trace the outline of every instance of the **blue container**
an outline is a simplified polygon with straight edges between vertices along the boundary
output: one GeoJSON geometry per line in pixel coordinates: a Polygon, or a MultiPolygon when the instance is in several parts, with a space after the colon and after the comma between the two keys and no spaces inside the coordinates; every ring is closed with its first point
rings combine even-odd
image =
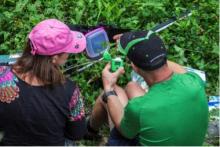
{"type": "Polygon", "coordinates": [[[105,30],[101,26],[101,28],[96,29],[90,32],[85,35],[86,37],[87,46],[86,48],[87,56],[92,59],[96,59],[101,58],[103,53],[110,48],[109,39],[105,30]]]}

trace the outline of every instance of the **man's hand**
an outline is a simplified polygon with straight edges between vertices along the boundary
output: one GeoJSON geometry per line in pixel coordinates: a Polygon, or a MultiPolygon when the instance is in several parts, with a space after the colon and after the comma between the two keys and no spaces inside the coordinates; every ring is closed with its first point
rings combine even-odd
{"type": "Polygon", "coordinates": [[[116,83],[119,76],[125,72],[123,67],[121,67],[116,71],[113,73],[110,72],[110,71],[111,66],[109,62],[105,67],[102,72],[102,79],[103,83],[104,91],[110,91],[114,89],[113,87],[114,87],[116,83]]]}
{"type": "Polygon", "coordinates": [[[117,49],[118,45],[120,38],[123,34],[116,34],[118,35],[114,35],[113,38],[116,42],[116,47],[117,49]]]}
{"type": "Polygon", "coordinates": [[[113,39],[117,41],[117,39],[118,41],[123,34],[116,34],[118,35],[114,35],[113,38],[113,39]]]}

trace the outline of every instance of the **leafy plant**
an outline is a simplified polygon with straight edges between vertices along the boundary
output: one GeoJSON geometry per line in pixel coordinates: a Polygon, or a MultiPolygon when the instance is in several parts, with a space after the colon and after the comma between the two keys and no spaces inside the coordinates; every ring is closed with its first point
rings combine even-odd
{"type": "MultiPolygon", "coordinates": [[[[0,54],[9,54],[18,52],[22,52],[24,44],[26,43],[27,35],[36,24],[41,21],[48,18],[56,18],[69,24],[96,25],[100,23],[111,24],[123,28],[129,28],[135,30],[148,30],[159,23],[165,21],[169,18],[177,16],[186,10],[192,10],[193,14],[188,18],[178,22],[174,25],[163,31],[159,34],[165,42],[169,55],[169,59],[174,61],[180,64],[202,70],[206,72],[207,80],[206,84],[207,94],[210,95],[218,95],[219,93],[219,36],[219,13],[218,15],[219,6],[217,0],[196,0],[192,1],[188,0],[165,0],[161,1],[157,0],[88,0],[79,0],[75,1],[67,0],[0,0],[0,54]]],[[[82,73],[76,74],[72,77],[79,85],[88,105],[92,105],[95,99],[99,94],[102,88],[101,77],[101,72],[106,62],[100,62],[90,68],[82,73]]],[[[75,55],[70,59],[73,64],[80,64],[88,61],[85,55],[81,54],[82,55],[75,55]]],[[[130,70],[129,65],[126,65],[126,75],[120,78],[119,85],[124,86],[130,79],[130,70]]],[[[112,49],[112,54],[115,55],[116,51],[112,49]]]]}

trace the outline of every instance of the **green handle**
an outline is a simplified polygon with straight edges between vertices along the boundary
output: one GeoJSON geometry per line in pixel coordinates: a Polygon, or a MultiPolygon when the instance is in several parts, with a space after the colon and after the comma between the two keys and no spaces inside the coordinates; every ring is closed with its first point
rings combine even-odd
{"type": "Polygon", "coordinates": [[[103,55],[104,60],[107,61],[111,61],[112,59],[112,58],[108,51],[105,51],[103,55]]]}
{"type": "Polygon", "coordinates": [[[122,59],[118,57],[113,59],[112,58],[108,51],[105,51],[103,55],[104,60],[106,61],[110,61],[111,63],[111,72],[113,72],[118,71],[116,70],[120,67],[123,67],[123,60],[122,59]]]}

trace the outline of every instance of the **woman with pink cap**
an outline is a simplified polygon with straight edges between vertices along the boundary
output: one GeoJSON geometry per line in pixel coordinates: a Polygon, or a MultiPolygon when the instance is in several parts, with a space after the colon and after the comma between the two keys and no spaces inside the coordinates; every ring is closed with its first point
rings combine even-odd
{"type": "Polygon", "coordinates": [[[65,63],[70,53],[76,54],[82,52],[86,46],[86,39],[82,33],[70,30],[68,26],[61,22],[55,19],[47,19],[36,25],[30,33],[28,37],[28,43],[22,55],[13,66],[0,66],[0,126],[3,130],[4,134],[2,141],[2,145],[65,145],[65,140],[76,140],[82,138],[86,132],[85,118],[83,102],[78,86],[63,75],[59,66],[65,63]]]}

